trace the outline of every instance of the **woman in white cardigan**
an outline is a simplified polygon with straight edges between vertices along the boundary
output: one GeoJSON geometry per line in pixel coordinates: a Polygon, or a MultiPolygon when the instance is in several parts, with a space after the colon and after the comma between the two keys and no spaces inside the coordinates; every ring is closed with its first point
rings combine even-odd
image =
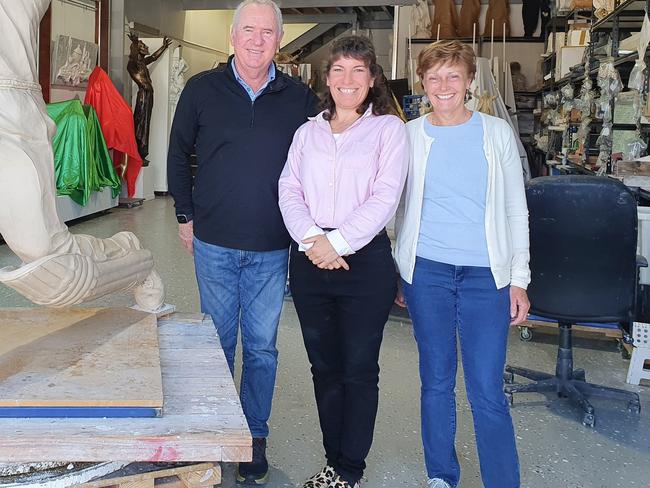
{"type": "Polygon", "coordinates": [[[530,281],[528,223],[522,168],[513,131],[504,120],[468,110],[465,106],[475,71],[475,58],[472,48],[452,39],[431,44],[419,54],[417,72],[433,108],[432,112],[407,124],[411,147],[410,167],[404,198],[404,216],[398,219],[395,257],[401,277],[402,292],[398,293],[397,303],[408,308],[413,324],[420,359],[422,433],[429,488],[454,488],[459,485],[460,469],[454,446],[456,422],[455,387],[458,334],[468,398],[472,409],[483,483],[486,488],[516,488],[520,487],[518,458],[513,427],[502,383],[509,325],[522,323],[530,307],[525,289],[530,281]]]}

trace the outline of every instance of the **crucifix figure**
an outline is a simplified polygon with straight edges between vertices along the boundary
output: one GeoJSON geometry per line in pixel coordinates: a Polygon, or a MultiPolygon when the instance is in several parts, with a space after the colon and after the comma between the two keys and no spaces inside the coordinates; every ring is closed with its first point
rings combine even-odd
{"type": "Polygon", "coordinates": [[[130,33],[129,37],[132,41],[130,49],[129,60],[127,66],[127,70],[134,82],[138,85],[138,89],[134,114],[134,120],[137,144],[140,155],[144,161],[148,153],[148,146],[151,114],[153,105],[154,93],[152,81],[147,66],[157,60],[172,42],[172,40],[166,37],[163,40],[163,45],[151,55],[147,46],[144,42],[140,41],[136,34],[130,33]]]}

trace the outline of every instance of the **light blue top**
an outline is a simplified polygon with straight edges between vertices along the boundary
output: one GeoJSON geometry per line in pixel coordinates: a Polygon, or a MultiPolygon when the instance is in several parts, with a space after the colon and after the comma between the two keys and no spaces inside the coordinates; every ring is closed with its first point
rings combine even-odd
{"type": "Polygon", "coordinates": [[[424,126],[426,131],[433,139],[427,162],[420,229],[416,254],[421,257],[443,263],[459,266],[490,267],[485,228],[485,213],[488,165],[483,148],[483,131],[482,120],[478,112],[474,112],[467,122],[454,126],[434,126],[426,119],[424,126]]]}
{"type": "Polygon", "coordinates": [[[268,85],[272,81],[276,78],[276,72],[274,63],[272,61],[268,70],[268,76],[267,80],[260,88],[257,92],[253,91],[253,90],[240,76],[237,71],[235,63],[235,59],[234,56],[231,63],[232,69],[236,79],[245,90],[248,94],[252,102],[257,98],[268,85]]]}

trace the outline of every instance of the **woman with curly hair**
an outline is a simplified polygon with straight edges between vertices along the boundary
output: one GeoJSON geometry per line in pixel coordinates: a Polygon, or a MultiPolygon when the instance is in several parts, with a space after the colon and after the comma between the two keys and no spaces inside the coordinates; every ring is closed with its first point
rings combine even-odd
{"type": "Polygon", "coordinates": [[[361,36],[347,36],[333,43],[326,70],[327,86],[323,111],[300,127],[294,137],[279,184],[279,204],[286,225],[293,239],[290,256],[290,285],[311,367],[327,465],[304,484],[305,488],[348,488],[357,486],[365,468],[365,459],[371,446],[378,401],[379,353],[384,328],[396,291],[395,270],[385,226],[395,213],[406,176],[409,154],[405,125],[392,112],[390,99],[371,41],[361,36]]]}

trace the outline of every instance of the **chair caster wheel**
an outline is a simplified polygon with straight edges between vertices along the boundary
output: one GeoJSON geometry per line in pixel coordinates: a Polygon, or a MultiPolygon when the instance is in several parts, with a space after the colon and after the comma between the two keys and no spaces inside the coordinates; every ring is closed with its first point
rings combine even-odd
{"type": "Polygon", "coordinates": [[[510,372],[504,372],[503,377],[504,383],[509,384],[513,384],[514,382],[514,374],[510,372]]]}
{"type": "Polygon", "coordinates": [[[586,381],[586,377],[585,372],[584,370],[575,370],[573,373],[573,379],[579,381],[584,382],[586,381]]]}
{"type": "Polygon", "coordinates": [[[586,413],[583,416],[582,420],[582,424],[586,427],[591,427],[593,428],[595,424],[595,418],[594,414],[586,413]]]}
{"type": "Polygon", "coordinates": [[[638,415],[640,414],[641,410],[641,406],[640,402],[636,400],[633,400],[628,403],[628,412],[638,415]]]}
{"type": "Polygon", "coordinates": [[[625,345],[627,342],[622,339],[619,339],[617,345],[618,350],[621,354],[622,358],[625,360],[630,360],[631,358],[631,353],[626,349],[625,345]]]}
{"type": "Polygon", "coordinates": [[[532,330],[528,327],[523,326],[519,330],[520,340],[521,340],[525,342],[529,342],[533,339],[533,334],[532,330]]]}
{"type": "Polygon", "coordinates": [[[511,393],[506,392],[505,395],[509,406],[513,406],[514,402],[514,395],[511,393]]]}

